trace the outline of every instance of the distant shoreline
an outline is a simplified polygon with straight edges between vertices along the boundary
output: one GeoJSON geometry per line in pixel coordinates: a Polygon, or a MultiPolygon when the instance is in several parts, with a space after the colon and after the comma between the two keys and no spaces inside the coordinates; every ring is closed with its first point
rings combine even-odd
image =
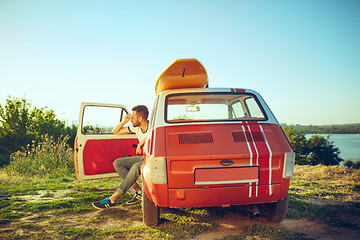
{"type": "Polygon", "coordinates": [[[296,131],[300,131],[305,134],[360,134],[360,123],[348,124],[343,124],[323,125],[305,125],[295,124],[297,125],[292,124],[288,125],[289,124],[282,123],[281,125],[282,127],[289,126],[293,126],[296,131]]]}

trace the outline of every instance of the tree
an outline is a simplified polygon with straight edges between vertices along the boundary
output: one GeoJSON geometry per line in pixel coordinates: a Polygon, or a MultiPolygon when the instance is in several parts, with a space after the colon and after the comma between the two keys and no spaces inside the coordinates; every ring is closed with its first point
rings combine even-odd
{"type": "Polygon", "coordinates": [[[3,108],[0,104],[0,147],[1,163],[8,163],[8,156],[13,152],[19,149],[19,147],[27,144],[31,141],[31,137],[30,133],[27,128],[30,122],[31,116],[29,109],[29,105],[25,99],[15,99],[7,99],[6,104],[3,108]]]}
{"type": "Polygon", "coordinates": [[[328,165],[337,165],[344,160],[339,157],[340,152],[338,148],[334,146],[333,142],[329,141],[329,136],[326,138],[322,136],[318,135],[314,135],[307,140],[303,132],[295,130],[294,126],[284,126],[283,129],[288,138],[293,150],[296,154],[296,163],[302,165],[315,165],[319,164],[328,165]]]}
{"type": "Polygon", "coordinates": [[[329,141],[330,136],[324,137],[316,134],[316,135],[311,136],[309,140],[308,139],[309,144],[308,144],[311,151],[309,157],[308,155],[308,160],[311,165],[315,165],[319,164],[326,165],[338,165],[341,161],[342,163],[343,159],[339,157],[340,151],[336,146],[334,146],[332,141],[329,141]]]}
{"type": "Polygon", "coordinates": [[[6,101],[5,107],[0,104],[0,166],[4,165],[9,163],[9,158],[10,154],[30,144],[32,140],[37,141],[41,139],[41,135],[47,134],[54,137],[56,139],[62,135],[70,135],[71,141],[73,141],[76,133],[75,126],[67,127],[64,122],[57,119],[53,110],[48,110],[45,108],[31,108],[31,104],[24,99],[13,98],[9,97],[6,101]]]}
{"type": "Polygon", "coordinates": [[[310,153],[310,149],[308,145],[308,142],[304,134],[300,131],[296,131],[294,127],[295,126],[285,126],[287,127],[283,127],[283,129],[293,149],[293,150],[296,154],[296,163],[301,165],[305,165],[308,164],[307,161],[307,157],[310,153]]]}

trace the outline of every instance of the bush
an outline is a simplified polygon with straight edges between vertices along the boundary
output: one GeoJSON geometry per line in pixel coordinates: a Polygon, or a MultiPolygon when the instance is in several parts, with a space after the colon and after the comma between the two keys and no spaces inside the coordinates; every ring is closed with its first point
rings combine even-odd
{"type": "Polygon", "coordinates": [[[73,151],[67,143],[69,136],[60,136],[56,141],[52,136],[44,135],[38,143],[32,140],[32,144],[21,150],[11,154],[10,164],[7,168],[9,175],[33,176],[37,176],[41,177],[49,175],[63,176],[74,173],[73,151]]]}
{"type": "Polygon", "coordinates": [[[69,135],[68,142],[73,147],[77,127],[74,125],[70,126],[66,126],[64,121],[61,121],[57,119],[53,110],[49,110],[45,108],[34,108],[25,99],[11,98],[10,95],[3,107],[0,103],[0,167],[9,164],[11,153],[15,152],[28,145],[34,140],[38,142],[41,141],[41,136],[47,134],[54,137],[57,141],[58,137],[62,135],[69,135]]]}
{"type": "Polygon", "coordinates": [[[300,131],[296,131],[293,126],[287,126],[282,128],[283,129],[291,144],[294,152],[296,153],[296,163],[300,165],[316,165],[320,164],[329,166],[330,165],[337,165],[344,160],[339,157],[340,151],[336,146],[334,146],[333,142],[329,140],[329,136],[325,138],[325,137],[316,134],[312,136],[308,139],[305,138],[305,134],[300,131]]]}
{"type": "Polygon", "coordinates": [[[360,169],[360,160],[358,160],[358,161],[354,163],[354,168],[356,169],[360,169]]]}
{"type": "Polygon", "coordinates": [[[293,126],[286,126],[288,127],[283,127],[283,129],[293,149],[293,150],[296,154],[296,163],[302,165],[307,164],[307,156],[308,156],[310,152],[310,148],[309,148],[307,139],[306,139],[304,134],[300,131],[296,131],[293,126]]]}
{"type": "Polygon", "coordinates": [[[353,168],[355,164],[354,163],[352,160],[349,159],[344,162],[344,166],[351,168],[353,168]]]}
{"type": "Polygon", "coordinates": [[[349,159],[348,159],[344,162],[344,166],[351,168],[358,169],[360,169],[360,160],[356,159],[355,160],[349,159]]]}
{"type": "Polygon", "coordinates": [[[308,145],[311,151],[307,159],[310,165],[315,165],[320,164],[329,166],[330,165],[338,165],[344,160],[339,156],[340,154],[340,150],[335,146],[334,146],[333,142],[329,140],[330,136],[326,137],[326,138],[317,134],[312,136],[308,140],[308,145]]]}

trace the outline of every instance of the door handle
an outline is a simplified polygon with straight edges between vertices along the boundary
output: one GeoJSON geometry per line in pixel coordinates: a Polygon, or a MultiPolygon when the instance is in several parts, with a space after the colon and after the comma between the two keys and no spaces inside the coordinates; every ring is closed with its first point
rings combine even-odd
{"type": "Polygon", "coordinates": [[[229,166],[233,164],[233,161],[228,159],[224,159],[226,160],[223,160],[219,163],[224,166],[229,166]]]}

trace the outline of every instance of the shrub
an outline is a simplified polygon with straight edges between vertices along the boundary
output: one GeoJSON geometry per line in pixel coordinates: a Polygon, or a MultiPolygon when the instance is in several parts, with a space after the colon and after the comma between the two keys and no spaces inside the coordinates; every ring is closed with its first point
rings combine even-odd
{"type": "Polygon", "coordinates": [[[308,164],[307,161],[307,157],[310,153],[310,150],[308,142],[304,134],[300,131],[296,131],[293,126],[286,126],[288,127],[283,127],[284,132],[289,140],[294,152],[296,153],[296,163],[299,164],[303,165],[308,164]]]}
{"type": "Polygon", "coordinates": [[[68,142],[72,147],[74,142],[77,127],[73,124],[72,126],[66,126],[65,122],[57,119],[53,110],[50,110],[46,108],[41,108],[33,107],[26,99],[12,98],[10,95],[3,107],[0,103],[0,167],[9,164],[11,152],[12,153],[19,150],[23,147],[25,147],[34,140],[38,142],[41,140],[41,136],[47,134],[54,137],[56,139],[62,135],[69,135],[68,142]]]}
{"type": "Polygon", "coordinates": [[[300,131],[295,130],[294,126],[287,126],[282,128],[283,129],[291,144],[294,152],[296,153],[296,163],[302,165],[315,165],[320,164],[329,166],[330,165],[337,165],[344,160],[340,156],[340,151],[329,138],[331,136],[325,137],[316,134],[312,136],[308,139],[306,139],[305,134],[300,131]]]}
{"type": "Polygon", "coordinates": [[[358,160],[358,161],[354,163],[354,168],[356,169],[360,169],[360,160],[358,160]]]}
{"type": "Polygon", "coordinates": [[[7,168],[9,174],[13,175],[17,174],[23,176],[38,176],[42,177],[48,175],[54,175],[59,176],[69,174],[74,172],[73,151],[67,144],[68,136],[61,136],[56,140],[51,136],[45,135],[41,137],[39,142],[32,141],[32,144],[21,150],[11,154],[10,164],[7,168]]]}
{"type": "Polygon", "coordinates": [[[308,157],[308,161],[310,165],[314,165],[321,164],[329,166],[330,165],[337,165],[344,160],[339,156],[340,154],[340,150],[334,145],[333,141],[329,140],[330,136],[324,137],[316,134],[316,135],[311,136],[308,140],[308,144],[311,151],[311,152],[308,157]]]}
{"type": "Polygon", "coordinates": [[[353,168],[355,164],[354,163],[352,160],[349,159],[344,162],[344,166],[351,168],[353,168]]]}
{"type": "Polygon", "coordinates": [[[351,168],[358,169],[360,169],[360,160],[358,159],[348,159],[344,162],[344,166],[351,168]]]}

